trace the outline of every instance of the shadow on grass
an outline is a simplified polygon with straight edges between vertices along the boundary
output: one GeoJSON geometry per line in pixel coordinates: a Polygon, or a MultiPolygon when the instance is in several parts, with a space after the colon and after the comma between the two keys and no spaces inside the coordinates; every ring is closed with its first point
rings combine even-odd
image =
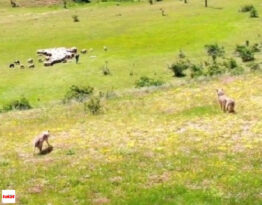
{"type": "Polygon", "coordinates": [[[51,153],[53,150],[53,146],[50,146],[42,150],[39,154],[40,155],[45,155],[51,153]]]}

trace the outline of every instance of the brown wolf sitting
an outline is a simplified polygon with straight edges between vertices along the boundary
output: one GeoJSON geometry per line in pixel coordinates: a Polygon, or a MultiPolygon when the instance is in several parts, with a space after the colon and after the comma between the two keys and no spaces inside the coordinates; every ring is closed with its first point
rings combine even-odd
{"type": "Polygon", "coordinates": [[[232,99],[226,96],[223,90],[224,89],[216,89],[218,97],[218,99],[221,109],[225,112],[231,113],[235,113],[235,109],[234,111],[235,105],[235,101],[232,99]]]}

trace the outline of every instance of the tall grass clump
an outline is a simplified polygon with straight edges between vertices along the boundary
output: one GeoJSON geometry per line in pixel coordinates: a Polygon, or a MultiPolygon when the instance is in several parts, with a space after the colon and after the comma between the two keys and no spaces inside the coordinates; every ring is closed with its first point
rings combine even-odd
{"type": "Polygon", "coordinates": [[[89,112],[94,115],[99,114],[101,112],[102,108],[101,102],[99,97],[92,97],[88,102],[84,103],[84,108],[85,112],[89,112]]]}
{"type": "Polygon", "coordinates": [[[72,18],[74,22],[79,22],[80,21],[78,15],[73,15],[72,18]]]}
{"type": "Polygon", "coordinates": [[[164,82],[160,80],[155,80],[151,78],[144,76],[143,76],[137,81],[136,82],[136,88],[147,87],[155,86],[159,86],[163,85],[164,82]]]}
{"type": "Polygon", "coordinates": [[[259,17],[258,12],[254,7],[250,12],[250,17],[253,18],[258,18],[259,17]]]}
{"type": "Polygon", "coordinates": [[[254,6],[250,4],[249,4],[242,6],[242,7],[240,11],[243,12],[249,12],[254,9],[254,6]]]}
{"type": "Polygon", "coordinates": [[[64,97],[63,102],[65,103],[70,101],[73,100],[80,102],[82,102],[88,97],[93,94],[94,88],[89,86],[84,87],[84,86],[82,87],[74,85],[72,85],[67,92],[64,97]]]}
{"type": "Polygon", "coordinates": [[[32,107],[29,102],[28,99],[24,98],[26,97],[22,97],[18,100],[15,100],[11,102],[4,105],[2,111],[2,112],[14,110],[27,110],[32,108],[32,107]]]}
{"type": "Polygon", "coordinates": [[[215,63],[216,63],[217,58],[219,57],[223,57],[225,52],[224,49],[224,47],[220,47],[218,44],[208,44],[210,45],[205,45],[206,50],[208,55],[212,58],[214,64],[215,63]]]}
{"type": "Polygon", "coordinates": [[[192,64],[190,68],[191,73],[190,74],[191,78],[199,77],[200,76],[204,75],[204,69],[202,65],[198,65],[192,64]]]}
{"type": "Polygon", "coordinates": [[[187,75],[183,72],[186,70],[191,66],[189,61],[187,60],[180,60],[174,63],[170,66],[169,65],[169,69],[173,72],[174,76],[175,77],[177,77],[182,78],[180,77],[184,77],[187,75]]]}
{"type": "Polygon", "coordinates": [[[235,50],[239,57],[241,58],[243,62],[247,62],[255,60],[254,53],[255,53],[253,49],[248,46],[241,45],[237,45],[235,50]]]}

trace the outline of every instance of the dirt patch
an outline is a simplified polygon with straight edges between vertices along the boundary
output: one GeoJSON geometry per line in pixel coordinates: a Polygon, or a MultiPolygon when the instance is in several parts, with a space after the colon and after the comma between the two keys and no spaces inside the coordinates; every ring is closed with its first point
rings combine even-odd
{"type": "Polygon", "coordinates": [[[34,187],[30,187],[28,190],[29,193],[36,194],[37,193],[41,193],[43,188],[41,187],[43,186],[32,186],[34,187]]]}

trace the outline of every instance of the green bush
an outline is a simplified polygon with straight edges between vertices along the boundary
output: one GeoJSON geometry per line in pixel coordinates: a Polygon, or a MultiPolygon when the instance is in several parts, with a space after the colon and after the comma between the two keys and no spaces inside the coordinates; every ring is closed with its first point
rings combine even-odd
{"type": "Polygon", "coordinates": [[[181,50],[180,49],[178,56],[179,58],[184,59],[186,57],[185,53],[181,50]]]}
{"type": "Polygon", "coordinates": [[[186,75],[184,73],[185,70],[189,68],[190,68],[191,65],[189,61],[181,60],[178,61],[170,66],[169,67],[170,70],[174,73],[174,77],[185,77],[186,75]]]}
{"type": "Polygon", "coordinates": [[[17,110],[27,110],[32,108],[32,107],[29,102],[25,97],[22,97],[21,99],[13,101],[9,103],[4,105],[2,110],[4,111],[17,110]]]}
{"type": "Polygon", "coordinates": [[[255,71],[260,70],[260,65],[257,63],[253,63],[249,65],[251,71],[255,71]]]}
{"type": "Polygon", "coordinates": [[[71,100],[75,100],[81,102],[82,102],[88,97],[92,94],[93,94],[94,88],[89,86],[85,87],[81,87],[74,85],[72,85],[65,95],[63,101],[65,102],[69,102],[71,100]]]}
{"type": "Polygon", "coordinates": [[[73,15],[72,17],[74,22],[79,22],[79,19],[77,15],[73,15]]]}
{"type": "Polygon", "coordinates": [[[242,6],[242,7],[240,11],[243,12],[249,12],[254,9],[254,6],[252,5],[246,5],[242,6]]]}
{"type": "Polygon", "coordinates": [[[230,74],[235,75],[239,75],[243,73],[244,71],[244,69],[240,66],[239,66],[234,58],[231,58],[227,61],[223,63],[225,64],[223,64],[227,69],[230,74]]]}
{"type": "Polygon", "coordinates": [[[108,67],[104,67],[102,71],[103,75],[108,76],[106,75],[111,75],[111,73],[108,67]]]}
{"type": "Polygon", "coordinates": [[[236,52],[242,60],[244,62],[253,61],[255,59],[254,54],[254,52],[251,47],[240,45],[241,46],[237,45],[236,50],[236,52]]]}
{"type": "Polygon", "coordinates": [[[105,63],[103,67],[102,66],[102,71],[103,75],[107,76],[105,75],[111,75],[110,69],[108,67],[108,61],[105,61],[105,63]]]}
{"type": "Polygon", "coordinates": [[[190,72],[191,78],[198,77],[204,75],[203,67],[201,65],[197,65],[193,64],[190,68],[191,74],[190,72]]]}
{"type": "Polygon", "coordinates": [[[89,102],[84,103],[84,109],[87,113],[89,111],[90,113],[94,115],[100,113],[100,112],[102,108],[100,101],[100,98],[96,97],[94,97],[90,99],[89,102]]]}
{"type": "Polygon", "coordinates": [[[209,45],[205,45],[206,51],[207,49],[207,54],[212,57],[213,62],[215,63],[217,58],[219,57],[223,57],[225,52],[224,49],[224,47],[217,46],[219,45],[217,44],[211,44],[209,45]]]}
{"type": "Polygon", "coordinates": [[[225,63],[224,61],[224,66],[229,69],[234,69],[238,67],[238,65],[235,59],[231,58],[227,61],[225,63]]]}
{"type": "Polygon", "coordinates": [[[251,48],[252,52],[260,52],[261,51],[260,46],[258,43],[255,43],[251,48]]]}
{"type": "Polygon", "coordinates": [[[213,64],[209,66],[208,67],[207,74],[210,76],[219,75],[225,73],[225,70],[223,66],[217,64],[213,64]]]}
{"type": "Polygon", "coordinates": [[[136,86],[137,88],[144,87],[156,86],[160,86],[164,83],[163,82],[159,80],[155,80],[145,76],[141,77],[137,82],[136,80],[136,86]]]}
{"type": "Polygon", "coordinates": [[[233,75],[239,75],[243,73],[244,72],[244,68],[240,66],[239,66],[235,68],[228,71],[233,75]]]}
{"type": "Polygon", "coordinates": [[[257,11],[254,7],[250,12],[250,17],[253,18],[258,18],[259,16],[257,11]]]}

